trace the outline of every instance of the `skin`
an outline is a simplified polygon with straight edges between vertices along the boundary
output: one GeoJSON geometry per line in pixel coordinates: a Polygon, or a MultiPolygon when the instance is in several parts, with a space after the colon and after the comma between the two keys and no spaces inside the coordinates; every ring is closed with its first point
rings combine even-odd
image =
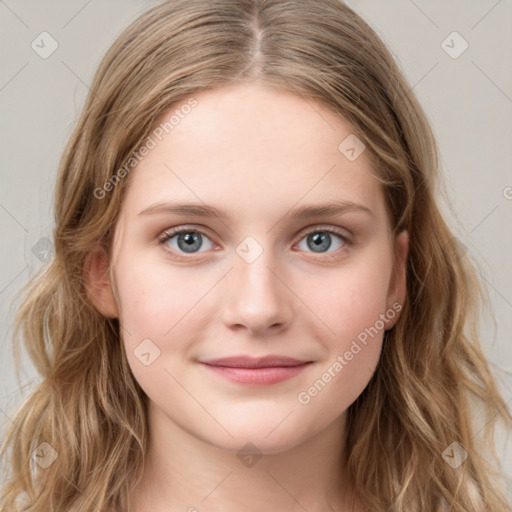
{"type": "Polygon", "coordinates": [[[361,511],[360,504],[349,504],[342,457],[347,409],[366,387],[378,364],[384,331],[394,326],[400,314],[393,316],[308,404],[299,403],[297,394],[308,389],[348,349],[355,338],[395,304],[405,303],[405,263],[408,251],[407,231],[393,239],[381,185],[374,179],[366,152],[351,162],[337,148],[353,130],[346,121],[308,99],[258,84],[245,84],[195,94],[198,104],[133,170],[115,232],[110,275],[104,253],[95,252],[88,268],[90,297],[104,315],[121,319],[123,342],[132,372],[149,398],[149,446],[143,478],[131,497],[135,512],[200,511],[361,511]],[[210,372],[197,361],[241,354],[259,355],[278,354],[313,361],[302,373],[284,382],[262,387],[251,387],[233,383],[210,372]],[[307,204],[320,204],[338,200],[350,200],[368,206],[374,215],[356,211],[301,220],[283,219],[290,210],[307,204]],[[165,212],[138,214],[154,204],[169,201],[202,203],[233,212],[233,219],[206,218],[165,212]],[[184,252],[176,236],[163,244],[157,241],[164,231],[182,226],[203,231],[202,246],[193,253],[184,252]],[[332,233],[331,247],[315,252],[308,243],[308,232],[319,233],[330,227],[353,237],[351,246],[332,233]],[[264,251],[250,264],[235,251],[250,234],[264,251]],[[147,366],[133,353],[145,338],[159,348],[161,354],[147,366]],[[236,454],[249,441],[263,455],[253,467],[245,466],[236,454]],[[399,258],[394,257],[392,244],[397,243],[399,258]]]}

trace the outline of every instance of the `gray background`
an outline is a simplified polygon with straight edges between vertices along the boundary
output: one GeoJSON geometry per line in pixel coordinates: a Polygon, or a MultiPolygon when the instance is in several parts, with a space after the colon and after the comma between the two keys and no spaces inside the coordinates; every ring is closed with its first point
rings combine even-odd
{"type": "MultiPolygon", "coordinates": [[[[512,260],[512,184],[512,70],[512,0],[449,1],[433,0],[352,0],[347,2],[372,25],[391,50],[429,117],[439,144],[442,170],[453,207],[440,204],[455,235],[479,263],[478,272],[488,285],[496,323],[485,317],[482,329],[482,346],[493,367],[506,402],[512,401],[512,379],[502,371],[512,371],[512,260]],[[460,55],[463,41],[450,35],[455,30],[470,46],[460,55]]],[[[156,1],[129,0],[103,1],[95,0],[47,1],[0,0],[0,103],[1,177],[0,200],[0,311],[1,333],[0,384],[0,432],[4,431],[14,411],[39,380],[27,356],[20,382],[26,386],[22,392],[18,389],[10,343],[15,294],[34,272],[45,263],[45,237],[51,238],[53,188],[59,158],[87,93],[93,73],[105,51],[129,21],[156,1]],[[56,51],[44,60],[30,45],[45,30],[59,43],[56,51]]],[[[507,474],[512,477],[512,443],[506,435],[499,435],[498,449],[507,474]]],[[[50,48],[48,38],[44,48],[50,48]]]]}

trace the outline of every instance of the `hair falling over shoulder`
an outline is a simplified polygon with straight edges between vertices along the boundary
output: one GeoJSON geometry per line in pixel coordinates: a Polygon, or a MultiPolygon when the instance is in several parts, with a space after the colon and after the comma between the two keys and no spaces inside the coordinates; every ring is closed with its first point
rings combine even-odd
{"type": "Polygon", "coordinates": [[[511,510],[500,485],[494,441],[495,426],[500,421],[510,430],[512,420],[480,345],[477,323],[487,296],[468,255],[461,254],[434,198],[440,185],[437,148],[428,120],[387,48],[369,25],[339,0],[167,0],[142,13],[114,42],[99,65],[84,106],[60,162],[55,199],[54,260],[28,283],[16,318],[14,348],[17,355],[22,341],[41,378],[36,388],[17,411],[0,448],[7,476],[0,493],[1,512],[129,511],[126,496],[141,477],[147,436],[145,395],[131,373],[120,339],[119,320],[104,317],[92,306],[85,291],[84,270],[89,252],[100,242],[109,251],[112,234],[129,178],[112,179],[147,137],[161,113],[197,92],[241,82],[256,81],[316,100],[349,121],[368,150],[383,190],[394,233],[409,230],[410,246],[407,268],[407,298],[399,321],[386,335],[379,365],[367,388],[349,408],[346,459],[348,473],[369,512],[503,512],[511,510]],[[465,450],[468,458],[455,469],[442,456],[450,446],[465,450]],[[53,462],[44,468],[34,460],[38,450],[50,455],[53,462]],[[485,427],[480,430],[471,421],[476,410],[485,412],[485,427]],[[99,194],[108,182],[118,184],[99,194]]]}

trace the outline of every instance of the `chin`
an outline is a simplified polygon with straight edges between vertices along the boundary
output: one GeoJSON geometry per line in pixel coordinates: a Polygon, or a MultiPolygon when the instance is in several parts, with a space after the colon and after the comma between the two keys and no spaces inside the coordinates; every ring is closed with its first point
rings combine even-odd
{"type": "Polygon", "coordinates": [[[250,426],[246,425],[225,425],[225,427],[233,437],[224,434],[220,432],[213,440],[210,431],[208,436],[201,436],[204,442],[215,446],[220,449],[230,451],[236,453],[253,450],[256,454],[267,455],[283,453],[293,448],[308,438],[308,434],[301,430],[291,423],[285,429],[282,425],[278,426],[280,420],[276,422],[269,422],[260,423],[256,422],[250,426]],[[268,424],[272,423],[272,427],[268,424]]]}

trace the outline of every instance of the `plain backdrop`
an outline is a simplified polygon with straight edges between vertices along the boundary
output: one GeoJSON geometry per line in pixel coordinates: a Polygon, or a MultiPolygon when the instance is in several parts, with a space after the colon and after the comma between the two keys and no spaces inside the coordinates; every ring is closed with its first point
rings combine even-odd
{"type": "MultiPolygon", "coordinates": [[[[441,204],[448,222],[470,257],[479,262],[478,272],[489,288],[496,325],[487,317],[482,326],[482,346],[493,368],[506,401],[512,401],[512,379],[502,372],[512,370],[512,228],[512,68],[512,0],[352,0],[347,2],[374,28],[391,50],[430,120],[439,145],[442,172],[452,205],[441,204]]],[[[20,390],[15,376],[11,342],[15,294],[51,254],[53,188],[59,158],[85,98],[94,72],[106,50],[125,26],[141,12],[157,2],[138,0],[111,1],[89,0],[1,0],[0,5],[0,106],[1,176],[0,199],[0,311],[1,335],[0,382],[0,432],[10,423],[15,410],[38,381],[38,377],[26,354],[20,381],[26,387],[20,390]]],[[[509,436],[501,435],[498,440],[498,450],[507,474],[512,477],[511,444],[509,436]]]]}

